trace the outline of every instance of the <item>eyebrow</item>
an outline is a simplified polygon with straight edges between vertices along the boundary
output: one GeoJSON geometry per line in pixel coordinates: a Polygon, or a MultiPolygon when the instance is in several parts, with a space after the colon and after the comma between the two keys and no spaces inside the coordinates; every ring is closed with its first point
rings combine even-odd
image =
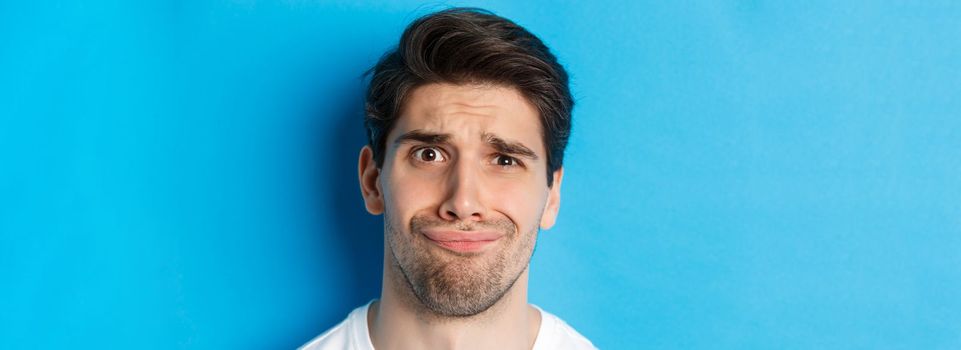
{"type": "Polygon", "coordinates": [[[397,138],[394,142],[395,145],[406,143],[416,142],[428,144],[441,144],[448,143],[450,136],[449,134],[445,134],[428,132],[418,129],[416,129],[405,133],[397,138]]]}
{"type": "Polygon", "coordinates": [[[511,155],[516,155],[528,158],[535,161],[539,159],[534,151],[519,142],[506,140],[490,133],[485,133],[481,136],[485,141],[497,150],[498,152],[511,155]]]}
{"type": "MultiPolygon", "coordinates": [[[[535,161],[539,159],[536,153],[522,143],[505,139],[490,133],[483,133],[482,137],[486,143],[493,147],[496,151],[504,154],[520,156],[535,161]]],[[[430,132],[418,129],[407,132],[399,136],[394,142],[395,146],[405,143],[422,143],[431,145],[444,144],[449,143],[451,136],[450,134],[430,132]]]]}

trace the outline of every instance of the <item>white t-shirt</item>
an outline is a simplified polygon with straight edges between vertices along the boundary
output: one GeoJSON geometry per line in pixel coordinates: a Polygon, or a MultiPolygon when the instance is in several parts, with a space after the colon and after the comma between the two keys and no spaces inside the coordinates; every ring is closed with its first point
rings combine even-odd
{"type": "MultiPolygon", "coordinates": [[[[320,335],[301,347],[300,350],[338,350],[342,349],[359,350],[374,350],[370,338],[367,323],[368,304],[353,310],[344,321],[320,335]]],[[[596,349],[593,344],[558,317],[543,310],[532,304],[541,314],[541,324],[532,350],[545,350],[550,349],[569,350],[596,349]]]]}

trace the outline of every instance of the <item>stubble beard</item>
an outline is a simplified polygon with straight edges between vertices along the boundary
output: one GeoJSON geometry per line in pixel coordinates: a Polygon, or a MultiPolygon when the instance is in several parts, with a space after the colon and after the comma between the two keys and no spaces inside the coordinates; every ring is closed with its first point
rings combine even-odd
{"type": "Polygon", "coordinates": [[[393,263],[400,271],[406,285],[426,311],[437,316],[452,317],[471,317],[489,309],[505,296],[528,266],[536,239],[536,227],[527,235],[519,235],[513,222],[505,219],[467,226],[463,224],[452,225],[446,221],[419,216],[412,217],[408,232],[400,232],[391,223],[391,217],[385,215],[385,226],[393,263]],[[450,227],[458,230],[469,231],[481,228],[505,233],[495,250],[482,254],[462,254],[439,250],[418,237],[428,227],[450,227]]]}

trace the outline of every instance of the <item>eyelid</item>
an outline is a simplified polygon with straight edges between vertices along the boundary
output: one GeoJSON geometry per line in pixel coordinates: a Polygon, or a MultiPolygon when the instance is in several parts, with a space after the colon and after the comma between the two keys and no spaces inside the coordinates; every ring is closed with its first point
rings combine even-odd
{"type": "Polygon", "coordinates": [[[493,156],[492,161],[496,166],[503,167],[519,167],[526,168],[526,164],[518,157],[503,153],[495,153],[493,156]],[[515,164],[508,166],[497,164],[497,160],[501,157],[511,158],[515,164]]]}
{"type": "Polygon", "coordinates": [[[442,147],[435,145],[423,145],[419,146],[412,147],[408,157],[411,158],[415,161],[423,163],[431,163],[445,161],[449,159],[449,158],[446,152],[442,147]],[[433,161],[425,161],[417,158],[416,154],[421,151],[429,149],[435,149],[440,159],[433,161]]]}

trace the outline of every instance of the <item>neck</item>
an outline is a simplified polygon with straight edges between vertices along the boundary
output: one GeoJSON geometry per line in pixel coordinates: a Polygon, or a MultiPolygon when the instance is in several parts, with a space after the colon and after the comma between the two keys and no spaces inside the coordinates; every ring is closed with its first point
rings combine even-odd
{"type": "Polygon", "coordinates": [[[467,317],[448,317],[436,314],[426,309],[414,295],[400,274],[399,267],[389,263],[389,257],[385,257],[385,265],[381,299],[371,305],[368,311],[368,327],[374,347],[381,350],[422,348],[427,349],[531,349],[539,329],[541,314],[527,303],[528,270],[524,271],[506,294],[489,309],[476,315],[467,317]]]}

